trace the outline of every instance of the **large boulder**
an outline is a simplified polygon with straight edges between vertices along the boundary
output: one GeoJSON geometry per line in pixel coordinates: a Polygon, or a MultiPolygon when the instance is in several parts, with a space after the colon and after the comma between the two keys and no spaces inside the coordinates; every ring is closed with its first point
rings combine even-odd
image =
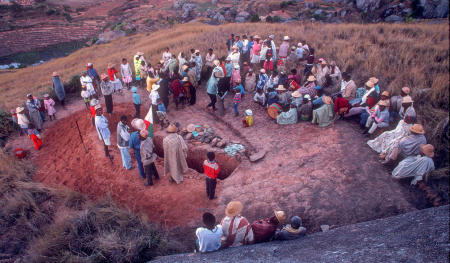
{"type": "Polygon", "coordinates": [[[181,9],[186,2],[187,4],[187,0],[175,0],[173,6],[174,9],[181,9]]]}
{"type": "Polygon", "coordinates": [[[421,0],[420,3],[423,8],[423,17],[426,18],[444,18],[448,16],[449,10],[449,0],[421,0]]]}
{"type": "Polygon", "coordinates": [[[218,14],[214,15],[213,20],[217,21],[219,23],[223,23],[225,21],[225,17],[220,13],[216,13],[218,14]]]}
{"type": "Polygon", "coordinates": [[[113,31],[109,31],[101,33],[98,37],[98,39],[95,44],[100,44],[107,43],[116,39],[121,38],[126,36],[126,33],[123,31],[119,30],[115,30],[113,31]]]}
{"type": "Polygon", "coordinates": [[[381,0],[356,0],[356,8],[364,12],[372,11],[380,7],[381,0]]]}
{"type": "Polygon", "coordinates": [[[249,13],[245,11],[242,11],[238,13],[235,18],[235,22],[237,22],[241,23],[247,21],[250,15],[249,13]]]}
{"type": "Polygon", "coordinates": [[[384,19],[386,23],[387,22],[399,22],[403,21],[403,17],[402,17],[395,15],[391,15],[389,16],[384,19]]]}

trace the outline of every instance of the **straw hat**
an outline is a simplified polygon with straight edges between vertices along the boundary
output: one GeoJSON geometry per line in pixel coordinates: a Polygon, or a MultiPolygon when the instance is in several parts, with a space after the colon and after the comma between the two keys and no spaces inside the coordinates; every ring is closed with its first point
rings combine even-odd
{"type": "Polygon", "coordinates": [[[55,72],[52,73],[52,76],[57,77],[55,76],[59,76],[59,73],[55,71],[55,72]]]}
{"type": "Polygon", "coordinates": [[[373,82],[369,80],[370,81],[368,81],[364,84],[368,87],[373,88],[375,85],[373,82]]]}
{"type": "Polygon", "coordinates": [[[408,87],[402,87],[402,89],[400,90],[404,91],[402,92],[408,95],[410,94],[410,88],[408,87]]]}
{"type": "Polygon", "coordinates": [[[420,146],[421,152],[425,155],[431,158],[435,157],[434,156],[434,151],[435,149],[433,145],[429,144],[423,144],[421,145],[420,146]]]}
{"type": "Polygon", "coordinates": [[[98,103],[99,105],[99,101],[96,99],[92,99],[90,102],[90,106],[91,106],[95,107],[98,103]]]}
{"type": "Polygon", "coordinates": [[[164,64],[166,62],[164,60],[160,60],[159,62],[160,64],[164,64]]]}
{"type": "Polygon", "coordinates": [[[144,129],[145,130],[141,130],[139,133],[141,137],[146,138],[147,138],[148,134],[148,131],[144,129]]]}
{"type": "Polygon", "coordinates": [[[252,110],[251,109],[247,109],[246,111],[245,109],[245,114],[248,116],[252,116],[253,114],[252,115],[252,110]]]}
{"type": "Polygon", "coordinates": [[[285,221],[286,217],[286,213],[283,211],[277,211],[275,210],[274,212],[275,216],[279,222],[279,223],[283,223],[285,221]]]}
{"type": "Polygon", "coordinates": [[[389,97],[390,95],[391,94],[387,91],[383,91],[381,94],[382,96],[386,96],[389,97]]]}
{"type": "Polygon", "coordinates": [[[376,78],[376,77],[373,77],[369,78],[369,81],[371,81],[375,84],[377,84],[379,80],[379,79],[376,78]]]}
{"type": "Polygon", "coordinates": [[[220,61],[216,59],[216,60],[213,61],[213,63],[215,66],[219,66],[220,65],[220,61]]]}
{"type": "Polygon", "coordinates": [[[158,90],[160,87],[161,86],[157,84],[153,84],[152,87],[152,92],[154,90],[158,90]]]}
{"type": "Polygon", "coordinates": [[[265,72],[266,74],[266,71],[263,67],[261,70],[260,68],[260,73],[264,74],[265,72]]]}
{"type": "Polygon", "coordinates": [[[298,91],[294,91],[292,94],[292,97],[297,98],[301,97],[302,96],[300,92],[297,90],[298,91]]]}
{"type": "Polygon", "coordinates": [[[192,132],[195,131],[195,125],[193,124],[189,124],[186,129],[187,129],[188,132],[192,132]]]}
{"type": "Polygon", "coordinates": [[[109,69],[115,67],[115,64],[113,63],[108,63],[107,69],[108,68],[109,69]]]}
{"type": "Polygon", "coordinates": [[[411,97],[410,96],[406,96],[402,98],[402,103],[413,103],[413,101],[411,97]]]}
{"type": "Polygon", "coordinates": [[[189,68],[188,65],[183,65],[182,68],[183,72],[184,71],[189,68]]]}
{"type": "Polygon", "coordinates": [[[171,133],[175,133],[177,132],[177,128],[174,124],[170,124],[167,129],[167,132],[171,133]]]}
{"type": "Polygon", "coordinates": [[[103,107],[99,104],[95,105],[95,110],[101,109],[103,107]]]}
{"type": "Polygon", "coordinates": [[[188,77],[184,77],[182,80],[183,82],[187,82],[189,80],[188,77]]]}
{"type": "Polygon", "coordinates": [[[19,113],[24,111],[24,107],[17,107],[16,109],[16,113],[19,113]]]}
{"type": "Polygon", "coordinates": [[[104,73],[101,74],[101,79],[103,80],[107,78],[109,78],[107,77],[109,76],[104,73]]]}
{"type": "Polygon", "coordinates": [[[136,118],[131,121],[131,125],[134,129],[139,130],[145,130],[146,128],[146,126],[144,120],[136,118]]]}
{"type": "Polygon", "coordinates": [[[145,55],[144,54],[144,53],[139,51],[135,54],[139,56],[145,55]]]}
{"type": "Polygon", "coordinates": [[[378,103],[378,105],[383,106],[388,106],[388,104],[387,100],[380,100],[378,103]]]}
{"type": "Polygon", "coordinates": [[[422,125],[420,124],[415,124],[409,128],[410,131],[416,134],[425,134],[425,131],[422,125]]]}
{"type": "Polygon", "coordinates": [[[316,80],[315,76],[311,75],[307,78],[308,79],[306,80],[311,82],[316,80]]]}
{"type": "Polygon", "coordinates": [[[232,201],[228,203],[225,212],[226,216],[232,217],[235,216],[239,215],[242,211],[243,207],[242,203],[239,201],[232,201]]]}
{"type": "Polygon", "coordinates": [[[322,99],[325,104],[331,105],[333,102],[332,98],[328,96],[323,96],[322,99]]]}
{"type": "Polygon", "coordinates": [[[284,36],[283,40],[286,41],[290,40],[289,36],[284,36]]]}
{"type": "Polygon", "coordinates": [[[310,102],[311,98],[309,94],[305,94],[303,98],[309,100],[310,102]]]}
{"type": "Polygon", "coordinates": [[[283,85],[278,85],[277,89],[275,90],[280,91],[286,91],[286,90],[283,85]]]}

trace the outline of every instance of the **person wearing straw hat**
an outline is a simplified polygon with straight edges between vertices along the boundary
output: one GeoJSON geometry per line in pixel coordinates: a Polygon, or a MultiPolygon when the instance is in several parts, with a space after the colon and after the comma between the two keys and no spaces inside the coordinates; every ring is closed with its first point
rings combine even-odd
{"type": "MultiPolygon", "coordinates": [[[[109,78],[110,81],[114,90],[114,92],[118,92],[122,93],[123,86],[119,78],[118,77],[118,72],[115,68],[115,64],[113,63],[109,63],[108,65],[108,69],[107,71],[109,78]]],[[[141,77],[142,79],[142,74],[141,77]]]]}
{"type": "Polygon", "coordinates": [[[294,105],[296,104],[291,104],[290,107],[289,111],[285,112],[281,112],[277,117],[276,122],[277,120],[277,124],[284,125],[293,124],[297,123],[298,119],[298,115],[296,106],[294,105]]]}
{"type": "Polygon", "coordinates": [[[334,113],[334,108],[332,98],[328,96],[323,96],[322,99],[324,103],[322,106],[317,109],[313,110],[312,117],[313,115],[312,122],[314,124],[318,124],[320,128],[321,127],[326,127],[333,123],[335,114],[334,113]]]}
{"type": "Polygon", "coordinates": [[[294,105],[297,109],[301,106],[303,101],[303,97],[301,93],[297,90],[291,94],[290,103],[294,105]]]}
{"type": "Polygon", "coordinates": [[[112,95],[114,91],[114,88],[108,77],[109,76],[105,74],[101,74],[101,81],[100,85],[102,93],[104,97],[106,107],[108,115],[113,113],[113,102],[112,95]]]}
{"type": "Polygon", "coordinates": [[[289,101],[291,96],[290,94],[287,90],[283,85],[278,85],[277,90],[276,88],[277,93],[278,103],[279,104],[286,110],[287,107],[289,107],[290,101],[289,101]]]}
{"type": "Polygon", "coordinates": [[[402,106],[399,112],[399,116],[403,119],[409,123],[415,123],[416,121],[416,114],[415,110],[413,106],[413,101],[411,97],[410,96],[406,96],[402,98],[402,106]]]}
{"type": "Polygon", "coordinates": [[[56,120],[56,111],[54,107],[55,103],[53,99],[51,98],[50,98],[49,94],[45,94],[44,97],[44,104],[45,110],[46,110],[49,117],[50,121],[55,120],[56,120]]]}
{"type": "Polygon", "coordinates": [[[375,77],[370,77],[369,80],[370,81],[374,83],[375,90],[377,94],[380,94],[381,91],[378,82],[379,84],[379,79],[375,77]]]}
{"type": "Polygon", "coordinates": [[[382,100],[381,99],[378,103],[378,107],[376,109],[368,118],[365,125],[366,129],[363,133],[363,134],[367,134],[369,136],[373,134],[377,128],[382,128],[389,127],[389,112],[387,108],[387,102],[382,100]]]}
{"type": "Polygon", "coordinates": [[[420,145],[425,144],[427,144],[427,141],[424,135],[425,131],[422,125],[418,124],[413,124],[409,129],[411,134],[402,139],[399,143],[400,152],[400,156],[403,158],[410,156],[417,155],[420,153],[420,145]]]}
{"type": "Polygon", "coordinates": [[[371,81],[370,80],[365,83],[366,92],[362,97],[360,106],[369,106],[369,108],[371,108],[376,105],[378,97],[375,88],[375,84],[371,81]]]}
{"type": "Polygon", "coordinates": [[[157,154],[154,151],[154,146],[152,138],[148,136],[148,131],[144,129],[139,132],[139,140],[141,141],[140,148],[140,155],[143,165],[145,174],[145,178],[147,178],[147,183],[146,181],[145,186],[153,186],[153,177],[155,177],[155,180],[159,180],[159,175],[154,162],[157,158],[157,154]]]}
{"type": "Polygon", "coordinates": [[[21,130],[21,131],[20,135],[25,134],[27,134],[27,130],[30,124],[30,121],[24,112],[25,108],[23,107],[17,107],[16,110],[17,118],[17,122],[21,130]]]}
{"type": "Polygon", "coordinates": [[[390,111],[390,118],[391,122],[393,122],[397,119],[402,117],[400,117],[400,113],[402,106],[403,98],[410,95],[410,88],[408,87],[404,87],[400,90],[400,94],[395,96],[392,96],[390,99],[390,106],[391,104],[390,111]]]}
{"type": "Polygon", "coordinates": [[[108,147],[109,146],[111,145],[110,136],[111,135],[110,131],[108,127],[108,120],[103,115],[103,110],[100,104],[97,104],[95,107],[96,112],[95,123],[96,129],[98,134],[99,140],[103,140],[105,155],[106,157],[110,157],[108,147]]]}
{"type": "Polygon", "coordinates": [[[414,156],[410,156],[400,162],[395,168],[392,173],[392,177],[396,179],[408,178],[413,177],[413,180],[411,181],[411,185],[415,185],[418,182],[423,180],[424,176],[435,169],[434,163],[432,158],[434,157],[434,146],[430,144],[421,144],[420,147],[420,154],[414,156]]]}
{"type": "Polygon", "coordinates": [[[315,98],[316,96],[316,91],[315,87],[317,86],[315,80],[316,82],[316,77],[315,79],[314,75],[311,75],[307,78],[307,82],[301,87],[298,90],[303,96],[307,94],[312,98],[315,98]]]}
{"type": "Polygon", "coordinates": [[[31,122],[38,131],[42,130],[43,126],[43,120],[41,116],[40,117],[39,109],[41,105],[40,101],[36,98],[33,97],[32,94],[27,94],[26,108],[27,106],[29,117],[30,115],[31,122]]]}
{"type": "Polygon", "coordinates": [[[66,94],[62,80],[61,80],[58,72],[53,72],[52,75],[52,86],[55,93],[63,108],[65,108],[65,98],[66,94]]]}
{"type": "Polygon", "coordinates": [[[283,211],[279,211],[275,210],[274,215],[268,218],[261,220],[259,220],[255,221],[251,224],[254,236],[255,243],[258,243],[270,241],[273,237],[277,229],[279,229],[282,225],[286,218],[286,213],[283,211]]]}
{"type": "Polygon", "coordinates": [[[167,174],[170,174],[170,181],[179,184],[183,181],[183,174],[188,171],[188,166],[186,161],[187,153],[188,148],[183,138],[177,133],[178,129],[174,124],[170,124],[167,129],[168,135],[163,139],[164,159],[164,176],[167,176],[167,174]]]}
{"type": "Polygon", "coordinates": [[[144,120],[135,118],[131,122],[131,127],[135,130],[130,134],[129,146],[134,152],[134,156],[135,156],[138,167],[139,173],[142,178],[145,179],[146,177],[140,151],[141,144],[140,135],[139,133],[144,130],[146,130],[146,126],[144,122],[144,120]]]}
{"type": "Polygon", "coordinates": [[[301,106],[298,109],[298,115],[302,121],[309,121],[312,115],[313,107],[311,100],[310,95],[306,94],[303,97],[303,101],[301,106]]]}
{"type": "Polygon", "coordinates": [[[240,58],[241,54],[240,54],[238,46],[234,45],[232,48],[232,51],[228,56],[230,59],[233,65],[233,67],[238,66],[239,66],[240,62],[240,58]]]}
{"type": "Polygon", "coordinates": [[[192,89],[194,89],[193,85],[190,82],[188,77],[186,76],[187,77],[183,77],[181,81],[182,83],[182,85],[185,91],[186,98],[186,102],[190,104],[187,105],[192,105],[192,100],[191,96],[193,93],[192,89]]]}
{"type": "Polygon", "coordinates": [[[203,223],[206,227],[200,227],[196,229],[195,233],[197,238],[196,241],[196,251],[203,253],[216,251],[220,249],[221,245],[221,238],[223,234],[223,230],[221,225],[216,225],[216,219],[214,215],[208,212],[205,212],[202,217],[203,217],[203,223]]]}
{"type": "Polygon", "coordinates": [[[290,220],[290,224],[285,225],[281,230],[277,230],[274,237],[275,240],[293,240],[303,236],[306,235],[307,229],[304,227],[302,227],[302,219],[298,216],[292,216],[290,220]]]}
{"type": "Polygon", "coordinates": [[[252,244],[254,241],[254,235],[251,226],[246,218],[241,215],[243,208],[243,204],[239,201],[232,201],[227,204],[225,211],[225,217],[221,221],[221,225],[223,230],[222,243],[222,248],[234,247],[252,244]]]}

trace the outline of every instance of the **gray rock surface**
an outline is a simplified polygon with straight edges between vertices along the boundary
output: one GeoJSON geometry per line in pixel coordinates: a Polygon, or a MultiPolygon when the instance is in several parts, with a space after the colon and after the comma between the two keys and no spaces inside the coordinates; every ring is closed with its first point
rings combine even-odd
{"type": "Polygon", "coordinates": [[[247,19],[248,19],[250,15],[249,13],[245,11],[242,11],[238,13],[235,18],[235,22],[239,22],[241,23],[247,21],[247,19]]]}
{"type": "Polygon", "coordinates": [[[153,262],[167,263],[196,262],[419,262],[448,262],[449,244],[449,205],[416,211],[392,217],[350,225],[330,230],[326,232],[312,234],[297,240],[281,242],[273,242],[222,250],[218,252],[203,254],[180,254],[160,258],[153,262]]]}
{"type": "Polygon", "coordinates": [[[356,8],[360,10],[365,12],[372,11],[380,7],[381,0],[356,0],[356,8]]]}
{"type": "Polygon", "coordinates": [[[402,17],[395,15],[391,15],[387,17],[384,20],[387,22],[398,22],[403,21],[403,17],[402,17]]]}
{"type": "Polygon", "coordinates": [[[100,44],[107,43],[116,39],[121,38],[126,36],[126,33],[123,31],[119,30],[115,30],[113,31],[109,31],[101,33],[98,37],[98,39],[95,44],[100,44]]]}
{"type": "Polygon", "coordinates": [[[421,0],[421,4],[424,8],[423,13],[423,17],[428,18],[444,18],[448,16],[449,12],[449,0],[421,0]]]}

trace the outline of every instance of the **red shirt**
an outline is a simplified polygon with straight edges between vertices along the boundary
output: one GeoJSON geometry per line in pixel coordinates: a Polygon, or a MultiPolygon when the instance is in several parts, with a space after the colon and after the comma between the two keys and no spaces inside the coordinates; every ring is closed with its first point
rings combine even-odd
{"type": "Polygon", "coordinates": [[[216,161],[210,162],[209,160],[205,160],[203,164],[203,168],[205,175],[213,179],[216,179],[220,172],[220,168],[217,162],[216,161]]]}
{"type": "Polygon", "coordinates": [[[342,98],[336,98],[335,103],[335,112],[339,112],[337,111],[341,108],[350,108],[350,106],[347,100],[348,99],[342,98]]]}
{"type": "Polygon", "coordinates": [[[94,106],[90,106],[90,113],[93,118],[95,118],[96,114],[95,107],[94,106]]]}
{"type": "Polygon", "coordinates": [[[114,68],[110,68],[107,70],[110,80],[113,81],[114,81],[117,76],[118,71],[114,68]]]}

